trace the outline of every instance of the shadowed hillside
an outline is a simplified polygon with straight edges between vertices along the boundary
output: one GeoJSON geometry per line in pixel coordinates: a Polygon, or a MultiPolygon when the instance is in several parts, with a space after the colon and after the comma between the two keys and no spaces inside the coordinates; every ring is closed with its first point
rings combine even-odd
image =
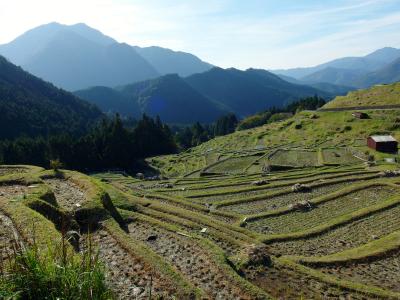
{"type": "Polygon", "coordinates": [[[1,114],[0,123],[0,136],[2,139],[7,138],[13,138],[17,136],[24,135],[32,136],[39,135],[46,135],[54,133],[64,133],[79,134],[85,132],[89,125],[100,118],[102,114],[96,107],[80,99],[69,93],[59,89],[50,84],[28,73],[12,64],[2,57],[0,57],[0,110],[1,114]]]}

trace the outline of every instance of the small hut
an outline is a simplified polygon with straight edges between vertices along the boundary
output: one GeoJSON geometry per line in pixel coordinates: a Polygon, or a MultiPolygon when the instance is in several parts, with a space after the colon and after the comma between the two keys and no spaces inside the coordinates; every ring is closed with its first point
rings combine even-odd
{"type": "Polygon", "coordinates": [[[353,111],[352,116],[359,119],[368,119],[369,117],[370,116],[366,113],[362,112],[354,112],[353,111]]]}
{"type": "Polygon", "coordinates": [[[384,152],[392,153],[396,153],[398,150],[398,143],[396,139],[392,136],[390,135],[376,135],[368,137],[367,142],[368,147],[377,151],[384,152]]]}

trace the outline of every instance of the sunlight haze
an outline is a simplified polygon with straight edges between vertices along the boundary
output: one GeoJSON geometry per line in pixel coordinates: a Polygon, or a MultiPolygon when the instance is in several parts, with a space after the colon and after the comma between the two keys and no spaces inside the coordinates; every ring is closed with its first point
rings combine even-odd
{"type": "Polygon", "coordinates": [[[271,69],[316,65],[341,56],[361,56],[385,46],[400,47],[400,3],[396,0],[386,0],[292,1],[288,0],[280,1],[248,1],[230,0],[214,1],[174,0],[170,1],[152,0],[147,1],[127,0],[92,0],[80,1],[76,0],[64,1],[40,0],[35,1],[19,0],[8,1],[2,0],[0,6],[0,44],[7,43],[27,30],[46,23],[55,22],[66,24],[85,23],[122,42],[132,45],[145,46],[155,45],[192,53],[213,64],[223,67],[234,67],[242,69],[253,67],[271,69]]]}

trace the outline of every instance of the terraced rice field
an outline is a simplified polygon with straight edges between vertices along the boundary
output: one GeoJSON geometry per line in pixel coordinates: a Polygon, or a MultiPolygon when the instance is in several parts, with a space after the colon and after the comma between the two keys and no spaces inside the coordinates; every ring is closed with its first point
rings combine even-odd
{"type": "Polygon", "coordinates": [[[54,179],[48,179],[44,180],[47,185],[51,188],[55,196],[56,200],[61,207],[69,211],[73,211],[85,204],[88,200],[85,196],[84,191],[78,187],[75,183],[69,180],[52,178],[54,179]]]}
{"type": "Polygon", "coordinates": [[[386,256],[372,259],[362,262],[357,262],[344,265],[327,266],[319,268],[323,273],[346,279],[352,281],[360,282],[364,284],[371,285],[380,286],[386,289],[400,292],[400,282],[399,278],[400,270],[400,250],[396,250],[395,252],[391,253],[386,256]]]}
{"type": "Polygon", "coordinates": [[[277,150],[273,155],[269,157],[271,164],[276,165],[282,166],[301,167],[315,166],[318,165],[318,159],[316,151],[293,150],[277,150]]]}
{"type": "Polygon", "coordinates": [[[346,224],[342,224],[336,228],[323,232],[312,237],[271,244],[274,253],[285,255],[318,256],[322,256],[339,252],[349,249],[357,247],[382,237],[400,229],[400,203],[394,207],[376,212],[346,224]]]}
{"type": "MultiPolygon", "coordinates": [[[[309,192],[300,193],[296,193],[292,192],[290,188],[286,188],[283,195],[269,197],[267,196],[262,200],[240,204],[234,205],[225,206],[221,209],[231,211],[247,215],[270,211],[276,209],[280,208],[287,207],[292,204],[305,200],[311,200],[316,197],[330,193],[341,189],[346,187],[347,183],[336,183],[338,184],[326,185],[314,188],[309,192]]],[[[280,189],[275,189],[274,192],[279,192],[280,189]]]]}
{"type": "Polygon", "coordinates": [[[333,164],[331,165],[340,164],[346,164],[357,163],[359,160],[351,154],[352,153],[347,150],[342,148],[338,148],[334,149],[323,149],[322,152],[323,162],[326,164],[333,164]]]}
{"type": "MultiPolygon", "coordinates": [[[[287,233],[305,230],[315,227],[328,222],[335,218],[381,202],[386,199],[399,193],[400,189],[394,187],[382,186],[372,186],[346,194],[315,205],[311,210],[306,212],[296,211],[292,211],[288,213],[277,216],[267,217],[249,223],[248,227],[249,229],[264,233],[276,234],[287,233]]],[[[298,198],[295,201],[303,200],[298,198]]],[[[341,187],[344,188],[346,184],[341,187]]],[[[319,194],[324,195],[325,193],[319,194]]]]}
{"type": "Polygon", "coordinates": [[[206,169],[207,172],[214,173],[239,173],[244,172],[245,168],[253,163],[257,158],[257,156],[246,156],[242,157],[236,157],[228,158],[206,169]]]}
{"type": "Polygon", "coordinates": [[[291,268],[283,264],[277,262],[272,267],[270,266],[266,268],[249,268],[244,275],[250,281],[268,291],[268,293],[276,299],[369,299],[362,295],[358,295],[320,281],[313,277],[302,274],[300,274],[291,268]]]}
{"type": "MultiPolygon", "coordinates": [[[[17,182],[0,179],[0,244],[10,245],[13,239],[26,239],[18,230],[27,225],[13,211],[14,205],[23,205],[25,214],[36,209],[36,223],[57,236],[61,227],[60,220],[68,219],[68,229],[81,231],[76,251],[84,252],[90,247],[97,250],[107,272],[106,282],[116,293],[118,299],[148,299],[150,294],[156,299],[371,299],[400,298],[400,290],[397,279],[400,242],[383,243],[374,248],[368,248],[358,253],[372,258],[353,261],[346,257],[346,252],[383,239],[400,229],[400,192],[399,177],[384,177],[379,172],[388,166],[367,167],[349,157],[341,161],[341,165],[312,167],[319,163],[317,151],[291,150],[278,151],[279,163],[289,163],[294,167],[305,166],[309,167],[266,173],[252,172],[251,165],[267,158],[267,150],[255,156],[256,151],[224,153],[235,156],[221,162],[222,152],[208,153],[203,157],[210,168],[203,166],[202,171],[220,174],[200,176],[200,171],[188,177],[166,178],[159,180],[143,180],[120,173],[100,173],[89,177],[80,173],[66,171],[56,175],[49,171],[30,169],[17,182]],[[338,254],[343,260],[338,264],[306,263],[307,259],[320,259],[338,254]],[[304,192],[295,192],[291,189],[297,183],[308,185],[310,189],[304,192]],[[309,203],[306,209],[298,208],[299,203],[309,203]],[[248,249],[262,249],[253,253],[248,249]]],[[[3,246],[3,254],[11,249],[3,246]]],[[[23,208],[15,206],[17,212],[23,208]]]]}

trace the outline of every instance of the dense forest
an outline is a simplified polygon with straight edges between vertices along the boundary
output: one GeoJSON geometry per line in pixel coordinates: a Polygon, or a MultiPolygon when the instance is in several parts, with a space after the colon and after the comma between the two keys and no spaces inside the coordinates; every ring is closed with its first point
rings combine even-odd
{"type": "Polygon", "coordinates": [[[237,130],[243,130],[252,128],[260,126],[265,124],[274,122],[285,119],[289,117],[298,112],[305,110],[315,110],[323,106],[326,102],[324,99],[316,95],[312,97],[303,98],[297,101],[291,103],[287,105],[282,108],[273,107],[267,110],[254,115],[248,117],[242,120],[237,126],[237,130]]]}
{"type": "Polygon", "coordinates": [[[57,88],[50,84],[26,72],[20,68],[12,64],[0,56],[0,139],[12,139],[22,135],[31,136],[36,136],[40,135],[45,136],[65,132],[75,136],[84,134],[91,125],[101,119],[103,115],[101,111],[95,106],[88,103],[63,90],[57,88]]]}
{"type": "Polygon", "coordinates": [[[77,138],[69,134],[62,134],[45,137],[21,137],[11,141],[0,142],[0,162],[7,164],[30,164],[48,167],[50,160],[59,160],[67,168],[84,171],[93,170],[116,169],[132,170],[135,162],[146,157],[150,156],[176,152],[177,148],[170,130],[167,125],[161,123],[159,118],[153,119],[144,115],[134,128],[126,126],[117,114],[112,120],[105,119],[83,136],[77,138]]]}

